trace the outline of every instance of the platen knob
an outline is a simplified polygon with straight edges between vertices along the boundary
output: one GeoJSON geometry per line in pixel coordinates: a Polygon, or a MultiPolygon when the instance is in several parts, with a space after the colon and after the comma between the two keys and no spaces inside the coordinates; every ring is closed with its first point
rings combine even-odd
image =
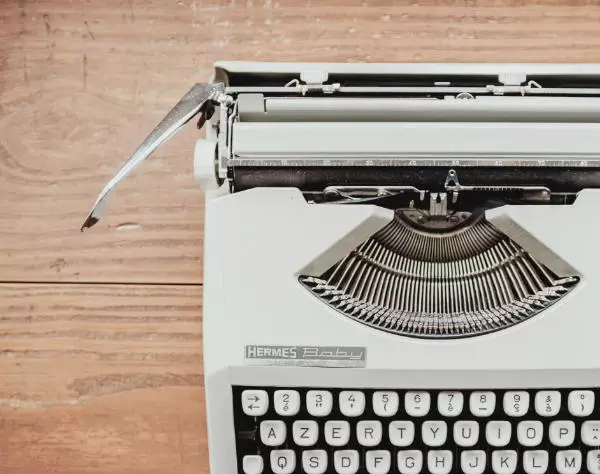
{"type": "Polygon", "coordinates": [[[196,143],[194,153],[194,177],[199,183],[203,191],[208,191],[218,189],[218,183],[216,175],[215,163],[217,147],[217,142],[212,140],[204,139],[199,139],[196,143]]]}

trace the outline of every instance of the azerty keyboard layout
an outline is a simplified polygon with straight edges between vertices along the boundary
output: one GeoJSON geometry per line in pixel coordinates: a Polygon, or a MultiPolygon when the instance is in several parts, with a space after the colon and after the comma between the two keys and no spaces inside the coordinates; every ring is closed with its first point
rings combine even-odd
{"type": "Polygon", "coordinates": [[[596,407],[596,398],[600,397],[597,389],[539,390],[437,391],[256,388],[235,386],[233,390],[238,474],[389,474],[448,474],[452,473],[479,474],[547,473],[574,474],[585,472],[600,474],[600,407],[596,407]]]}

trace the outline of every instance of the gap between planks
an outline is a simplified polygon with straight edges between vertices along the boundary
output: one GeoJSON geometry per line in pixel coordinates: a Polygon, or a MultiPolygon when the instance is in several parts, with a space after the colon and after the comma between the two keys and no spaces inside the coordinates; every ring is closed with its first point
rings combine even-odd
{"type": "Polygon", "coordinates": [[[0,280],[0,285],[36,285],[59,286],[124,286],[133,287],[133,286],[146,287],[204,287],[202,282],[197,283],[155,282],[140,282],[118,281],[56,281],[46,280],[42,281],[20,280],[0,280]]]}

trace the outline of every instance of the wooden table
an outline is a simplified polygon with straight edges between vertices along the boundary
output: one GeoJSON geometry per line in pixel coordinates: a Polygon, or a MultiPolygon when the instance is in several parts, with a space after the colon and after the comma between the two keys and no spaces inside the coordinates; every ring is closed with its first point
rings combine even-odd
{"type": "Polygon", "coordinates": [[[78,230],[98,191],[135,146],[193,82],[209,79],[213,62],[220,59],[314,61],[593,61],[600,59],[600,10],[598,2],[441,0],[394,2],[358,2],[259,0],[220,2],[193,0],[0,0],[0,473],[208,473],[201,339],[203,196],[192,179],[192,151],[197,132],[192,126],[165,146],[117,192],[106,219],[83,235],[78,230]]]}

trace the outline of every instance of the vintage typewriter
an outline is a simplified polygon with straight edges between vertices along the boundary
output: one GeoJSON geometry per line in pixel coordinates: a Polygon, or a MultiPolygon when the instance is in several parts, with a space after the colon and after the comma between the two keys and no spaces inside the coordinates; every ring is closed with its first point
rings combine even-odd
{"type": "Polygon", "coordinates": [[[318,64],[226,62],[216,64],[214,83],[195,85],[157,127],[103,191],[84,226],[96,223],[117,183],[184,124],[197,115],[207,134],[195,147],[195,172],[206,193],[204,320],[204,358],[211,473],[216,474],[375,474],[600,473],[600,227],[595,219],[600,206],[600,66],[551,64],[318,64]]]}

